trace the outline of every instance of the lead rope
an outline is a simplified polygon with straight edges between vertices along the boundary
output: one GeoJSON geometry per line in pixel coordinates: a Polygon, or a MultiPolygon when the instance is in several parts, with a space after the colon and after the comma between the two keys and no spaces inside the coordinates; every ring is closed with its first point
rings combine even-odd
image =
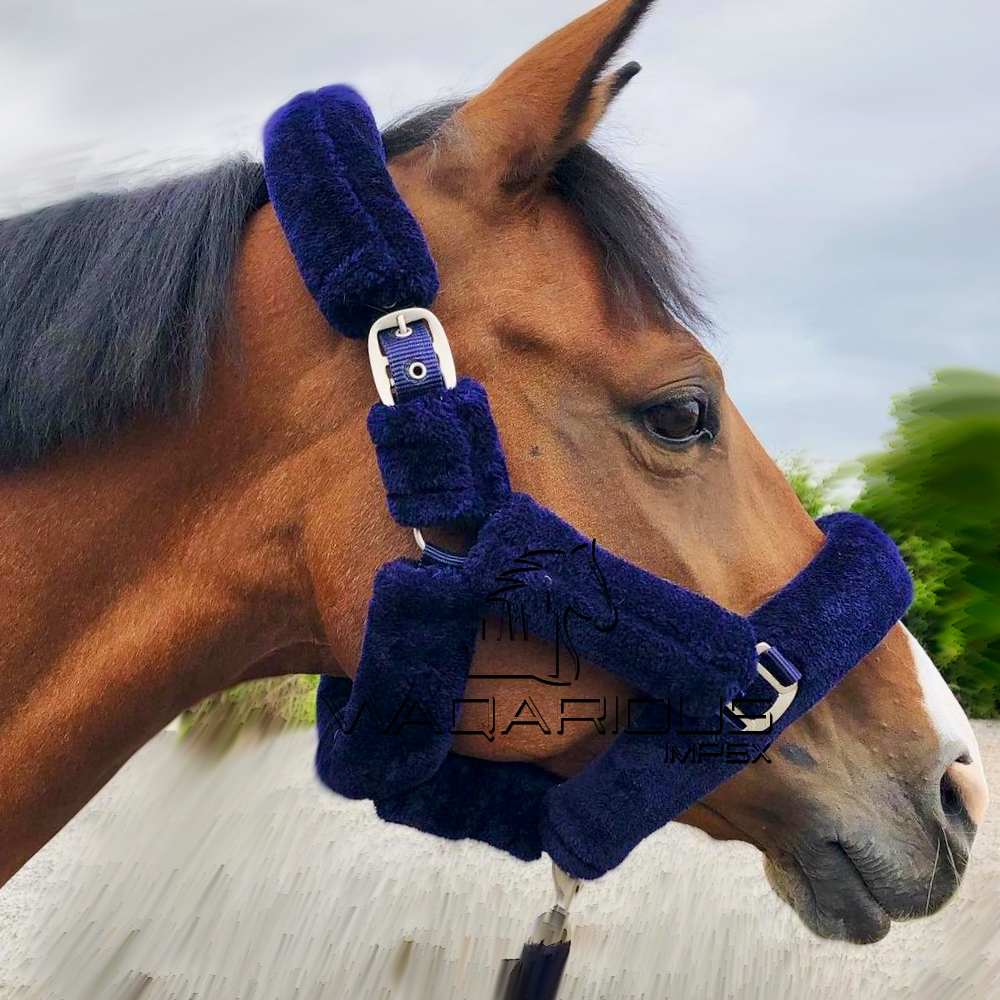
{"type": "Polygon", "coordinates": [[[552,908],[537,918],[530,936],[523,947],[520,958],[516,960],[507,960],[503,963],[494,1000],[555,1000],[568,959],[571,947],[571,925],[568,910],[583,881],[571,877],[553,862],[552,869],[556,900],[552,908]]]}

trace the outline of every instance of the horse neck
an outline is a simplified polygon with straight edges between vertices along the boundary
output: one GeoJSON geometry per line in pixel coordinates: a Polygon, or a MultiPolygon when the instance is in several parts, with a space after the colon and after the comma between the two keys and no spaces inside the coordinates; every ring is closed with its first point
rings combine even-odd
{"type": "MultiPolygon", "coordinates": [[[[337,533],[351,506],[335,503],[337,477],[348,477],[364,449],[364,367],[357,358],[340,365],[338,353],[362,351],[361,345],[338,343],[307,295],[270,209],[263,209],[247,225],[233,286],[234,339],[221,338],[198,418],[138,417],[112,439],[61,450],[29,469],[0,479],[0,662],[0,799],[6,806],[0,821],[0,883],[72,816],[134,751],[188,704],[248,677],[330,666],[317,652],[325,641],[303,549],[337,533]],[[44,807],[33,799],[38,788],[46,788],[44,807]]],[[[343,566],[330,565],[331,574],[344,577],[343,566]]]]}

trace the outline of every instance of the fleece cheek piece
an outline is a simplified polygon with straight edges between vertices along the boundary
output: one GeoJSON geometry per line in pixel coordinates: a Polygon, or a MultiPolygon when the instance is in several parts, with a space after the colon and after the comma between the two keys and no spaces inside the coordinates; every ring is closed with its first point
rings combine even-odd
{"type": "Polygon", "coordinates": [[[454,703],[462,694],[472,658],[473,637],[470,626],[476,604],[462,587],[457,571],[448,567],[418,567],[404,559],[382,565],[375,578],[359,667],[348,701],[342,707],[329,687],[317,691],[318,744],[316,766],[328,787],[349,798],[365,799],[404,790],[435,774],[451,749],[454,703]]]}
{"type": "Polygon", "coordinates": [[[449,524],[480,525],[509,495],[510,487],[506,464],[484,388],[471,379],[461,378],[453,389],[419,396],[393,406],[377,403],[369,411],[368,428],[375,447],[390,512],[397,522],[408,527],[428,527],[449,524]]]}
{"type": "MultiPolygon", "coordinates": [[[[453,389],[396,393],[396,406],[376,404],[368,418],[392,516],[412,528],[459,523],[479,528],[476,543],[461,566],[397,560],[377,573],[356,681],[323,677],[317,701],[317,771],[324,782],[345,796],[374,799],[379,816],[442,836],[479,839],[527,860],[546,850],[569,875],[593,879],[620,863],[641,840],[752,762],[774,737],[817,702],[878,644],[912,601],[912,584],[896,547],[876,526],[856,514],[834,514],[817,522],[827,538],[813,562],[768,602],[745,619],[613,555],[525,495],[512,494],[496,428],[482,386],[463,378],[453,389]],[[455,701],[463,696],[481,617],[499,612],[514,624],[626,678],[649,697],[632,724],[594,761],[566,782],[535,766],[475,760],[450,753],[455,701]],[[757,675],[756,643],[768,643],[802,673],[791,704],[768,733],[746,732],[747,719],[773,705],[776,689],[757,675]],[[721,715],[721,704],[732,699],[747,715],[740,725],[721,715]]],[[[331,325],[350,337],[364,336],[373,321],[391,310],[429,305],[437,293],[437,271],[418,225],[392,185],[377,128],[364,101],[348,87],[331,87],[295,98],[271,118],[265,131],[265,175],[272,202],[304,281],[331,325]]],[[[535,678],[541,683],[565,683],[561,666],[556,675],[535,678]]]]}
{"type": "MultiPolygon", "coordinates": [[[[537,860],[542,850],[539,818],[545,793],[561,781],[558,777],[532,764],[494,762],[449,753],[433,779],[396,794],[382,792],[373,797],[377,813],[385,821],[405,825],[451,840],[476,839],[526,861],[537,860]]],[[[330,705],[345,709],[353,687],[347,678],[325,676],[320,680],[317,718],[333,724],[330,705]]],[[[317,759],[319,777],[327,784],[327,773],[317,759]]],[[[323,745],[325,738],[321,721],[319,743],[323,745]]]]}

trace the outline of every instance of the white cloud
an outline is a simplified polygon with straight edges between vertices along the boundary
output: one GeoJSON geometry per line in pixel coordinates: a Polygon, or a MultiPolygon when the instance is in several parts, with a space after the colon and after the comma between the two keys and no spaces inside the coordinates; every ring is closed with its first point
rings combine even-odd
{"type": "MultiPolygon", "coordinates": [[[[645,67],[603,132],[603,145],[630,165],[674,207],[708,284],[725,336],[717,347],[735,398],[766,445],[777,452],[803,450],[837,460],[874,448],[886,428],[890,396],[926,379],[931,368],[953,363],[1000,369],[1000,295],[997,291],[1000,151],[1000,8],[989,0],[672,0],[655,9],[629,48],[645,67]]],[[[0,211],[12,211],[106,182],[110,175],[174,171],[237,149],[258,150],[261,124],[272,110],[297,91],[344,80],[360,88],[383,120],[415,104],[476,90],[526,48],[586,8],[588,0],[441,0],[416,6],[399,0],[266,2],[262,0],[7,0],[0,12],[0,211]]]]}

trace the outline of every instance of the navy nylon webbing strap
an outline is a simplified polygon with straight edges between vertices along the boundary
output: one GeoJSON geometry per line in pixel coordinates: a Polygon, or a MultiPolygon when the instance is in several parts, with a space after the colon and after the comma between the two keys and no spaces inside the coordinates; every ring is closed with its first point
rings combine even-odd
{"type": "Polygon", "coordinates": [[[445,382],[440,363],[433,345],[428,323],[421,320],[415,320],[405,325],[410,332],[404,335],[398,327],[383,330],[378,335],[379,344],[386,357],[395,400],[401,403],[427,392],[445,389],[445,382]]]}

